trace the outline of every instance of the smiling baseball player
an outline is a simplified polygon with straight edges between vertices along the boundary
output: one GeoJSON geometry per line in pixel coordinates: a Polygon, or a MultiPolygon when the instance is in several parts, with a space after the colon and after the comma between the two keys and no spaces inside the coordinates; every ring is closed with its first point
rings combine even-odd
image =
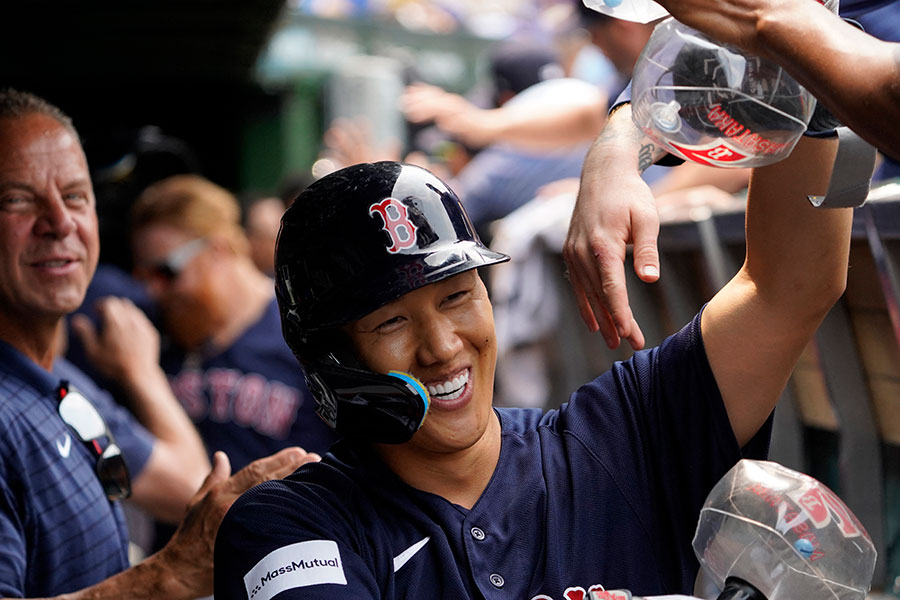
{"type": "Polygon", "coordinates": [[[849,210],[815,211],[805,197],[826,184],[834,146],[825,140],[803,140],[791,158],[755,173],[748,209],[748,249],[746,265],[687,326],[656,348],[640,352],[576,391],[559,410],[492,408],[496,344],[490,300],[477,269],[507,259],[481,245],[453,191],[425,169],[395,163],[357,164],[321,179],[305,190],[284,216],[276,255],[277,289],[285,338],[302,364],[323,418],[345,438],[319,463],[307,464],[285,480],[263,483],[242,496],[227,514],[216,540],[215,593],[217,600],[325,598],[448,598],[582,599],[593,589],[627,588],[640,595],[690,592],[698,568],[690,544],[701,503],[714,484],[741,456],[764,457],[769,416],[801,350],[845,285],[851,214],[849,210]]]}

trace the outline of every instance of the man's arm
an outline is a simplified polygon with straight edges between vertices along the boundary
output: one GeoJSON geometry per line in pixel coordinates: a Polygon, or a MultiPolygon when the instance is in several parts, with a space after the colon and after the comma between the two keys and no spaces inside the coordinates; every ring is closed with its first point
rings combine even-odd
{"type": "Polygon", "coordinates": [[[639,278],[646,282],[656,281],[659,276],[659,260],[656,242],[659,230],[659,219],[654,198],[648,186],[639,176],[666,152],[632,125],[630,104],[623,104],[611,114],[606,125],[586,156],[582,170],[579,191],[563,251],[570,279],[582,318],[592,332],[599,330],[610,348],[617,348],[621,339],[627,339],[635,350],[644,346],[644,337],[630,310],[625,282],[624,265],[627,246],[633,244],[634,269],[639,278]]]}
{"type": "Polygon", "coordinates": [[[255,461],[230,478],[230,467],[227,457],[221,452],[216,454],[214,467],[191,501],[187,515],[167,545],[161,550],[135,566],[95,585],[73,593],[57,596],[55,600],[153,600],[163,598],[171,600],[190,600],[212,594],[213,562],[213,549],[217,530],[229,507],[242,492],[264,481],[284,477],[306,462],[320,459],[317,454],[309,454],[298,448],[288,448],[274,455],[255,461]]]}
{"type": "Polygon", "coordinates": [[[158,519],[177,524],[184,516],[187,505],[209,471],[207,452],[194,426],[173,394],[166,378],[158,363],[159,349],[159,335],[144,314],[127,299],[103,298],[96,307],[103,323],[102,331],[98,333],[86,317],[73,318],[72,325],[81,338],[88,356],[101,372],[119,382],[130,398],[132,413],[156,438],[150,458],[132,483],[132,500],[158,519]]]}
{"type": "Polygon", "coordinates": [[[737,440],[742,445],[752,437],[772,411],[801,352],[830,308],[843,292],[846,284],[852,209],[816,209],[807,201],[807,194],[823,194],[827,187],[836,150],[836,141],[802,138],[790,157],[778,163],[755,170],[751,179],[746,218],[746,256],[744,265],[737,274],[708,304],[701,318],[701,328],[708,359],[720,390],[737,440]]]}
{"type": "Polygon", "coordinates": [[[480,147],[495,143],[506,143],[530,150],[552,150],[590,141],[598,134],[604,123],[608,98],[598,88],[586,85],[577,94],[569,95],[563,103],[557,98],[552,101],[527,103],[518,105],[514,102],[492,109],[482,109],[472,104],[461,96],[447,92],[435,86],[417,84],[408,87],[403,96],[404,113],[410,121],[419,123],[433,121],[440,129],[470,145],[480,147]]]}
{"type": "Polygon", "coordinates": [[[715,0],[660,0],[662,4],[680,21],[703,32],[720,41],[737,45],[752,53],[772,59],[812,92],[835,116],[884,153],[900,160],[900,79],[900,44],[884,42],[843,21],[819,3],[808,0],[736,0],[725,3],[715,0]]]}

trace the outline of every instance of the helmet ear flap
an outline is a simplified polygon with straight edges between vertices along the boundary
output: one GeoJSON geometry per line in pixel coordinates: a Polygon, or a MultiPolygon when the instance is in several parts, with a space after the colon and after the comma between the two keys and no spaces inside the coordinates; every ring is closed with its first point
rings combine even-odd
{"type": "Polygon", "coordinates": [[[308,385],[317,402],[317,413],[330,426],[341,435],[363,441],[390,444],[406,443],[420,427],[426,416],[429,400],[423,385],[407,374],[383,375],[364,370],[320,363],[306,368],[308,385]]]}
{"type": "Polygon", "coordinates": [[[395,372],[385,375],[366,370],[359,362],[347,337],[338,328],[307,334],[302,347],[309,353],[300,359],[304,367],[308,386],[316,401],[316,412],[329,426],[340,434],[358,440],[378,443],[397,444],[408,441],[424,421],[429,404],[429,397],[423,384],[407,373],[395,372]]]}

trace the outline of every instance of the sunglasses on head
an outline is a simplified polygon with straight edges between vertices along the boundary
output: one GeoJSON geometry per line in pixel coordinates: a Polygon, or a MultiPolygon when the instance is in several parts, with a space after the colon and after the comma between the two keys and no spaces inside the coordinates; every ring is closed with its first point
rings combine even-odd
{"type": "Polygon", "coordinates": [[[131,491],[129,474],[119,447],[101,415],[90,401],[64,379],[57,388],[58,412],[63,421],[71,428],[97,459],[95,471],[108,498],[113,501],[127,498],[131,491]]]}
{"type": "Polygon", "coordinates": [[[183,271],[193,258],[197,256],[208,244],[208,240],[204,238],[197,238],[181,245],[172,250],[168,255],[161,260],[151,265],[149,268],[150,273],[169,281],[175,281],[183,271]]]}

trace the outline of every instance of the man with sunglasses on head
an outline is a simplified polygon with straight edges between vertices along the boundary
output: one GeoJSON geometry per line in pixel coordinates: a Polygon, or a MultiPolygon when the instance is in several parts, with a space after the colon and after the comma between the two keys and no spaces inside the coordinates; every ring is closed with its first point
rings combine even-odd
{"type": "MultiPolygon", "coordinates": [[[[31,94],[2,89],[0,99],[0,387],[0,597],[133,598],[193,598],[211,593],[213,541],[220,521],[231,502],[250,485],[287,474],[311,456],[294,447],[229,477],[230,466],[224,453],[215,456],[213,469],[193,496],[184,491],[198,484],[208,464],[198,437],[171,394],[161,370],[144,351],[125,378],[134,407],[146,430],[71,364],[58,357],[64,317],[80,305],[97,263],[99,244],[94,196],[85,157],[72,122],[57,108],[31,94]],[[170,543],[161,551],[129,569],[126,528],[118,500],[130,494],[134,501],[162,518],[185,517],[170,543]]],[[[100,311],[111,326],[99,335],[118,335],[119,351],[128,352],[122,331],[149,326],[126,301],[107,300],[100,311]]]]}

